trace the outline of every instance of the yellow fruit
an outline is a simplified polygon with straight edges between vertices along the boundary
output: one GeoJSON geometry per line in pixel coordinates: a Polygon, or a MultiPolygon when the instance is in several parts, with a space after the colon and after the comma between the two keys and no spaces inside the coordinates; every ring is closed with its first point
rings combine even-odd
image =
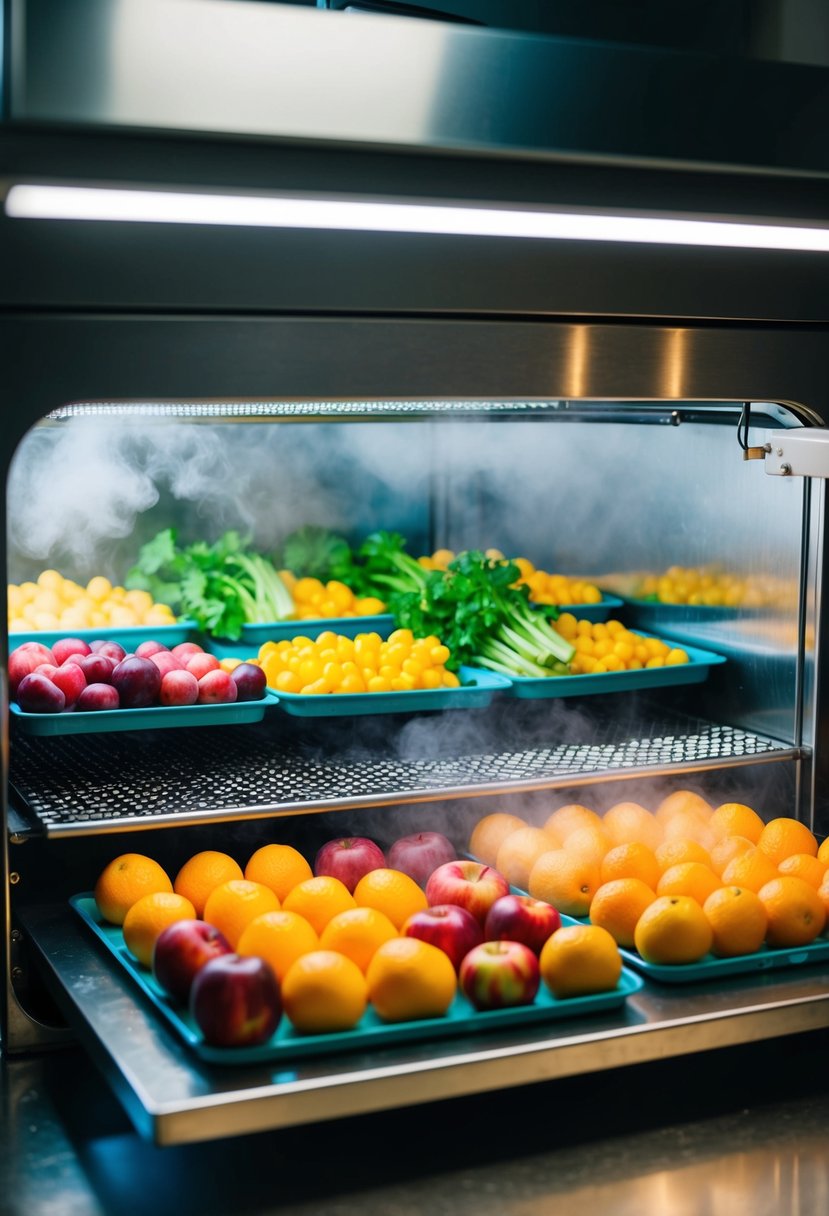
{"type": "Polygon", "coordinates": [[[795,853],[784,859],[778,866],[778,870],[781,875],[798,877],[803,879],[816,890],[822,885],[828,867],[816,857],[806,853],[795,853]]]}
{"type": "Polygon", "coordinates": [[[354,892],[354,900],[357,906],[373,908],[387,916],[398,931],[406,920],[415,912],[425,909],[428,905],[424,892],[413,879],[403,872],[387,868],[378,868],[367,873],[358,882],[354,892]]]}
{"type": "Polygon", "coordinates": [[[499,848],[496,858],[495,867],[507,880],[513,886],[527,890],[530,870],[537,859],[544,853],[559,846],[559,841],[554,835],[536,827],[527,826],[518,829],[506,837],[499,848]]]}
{"type": "Polygon", "coordinates": [[[635,947],[646,962],[663,965],[678,965],[695,963],[701,960],[710,949],[713,939],[712,929],[699,903],[690,896],[668,895],[658,897],[642,914],[635,931],[635,947]]]}
{"type": "Polygon", "coordinates": [[[716,957],[729,957],[755,953],[763,943],[767,931],[768,919],[764,906],[758,895],[748,889],[735,886],[725,886],[715,891],[704,902],[703,911],[711,927],[713,936],[711,950],[716,957]]]}
{"type": "Polygon", "coordinates": [[[596,812],[581,804],[566,804],[553,811],[542,826],[545,830],[553,832],[564,842],[569,834],[580,828],[591,826],[602,829],[602,819],[596,812]]]}
{"type": "Polygon", "coordinates": [[[254,918],[244,929],[237,944],[237,954],[261,956],[269,963],[281,984],[290,967],[298,958],[320,948],[319,937],[307,920],[297,914],[283,909],[264,913],[254,918]]]}
{"type": "Polygon", "coordinates": [[[196,915],[192,902],[180,895],[165,891],[144,895],[129,908],[123,922],[123,935],[126,946],[139,962],[150,968],[155,942],[160,933],[172,923],[186,919],[195,919],[196,915]]]}
{"type": "Polygon", "coordinates": [[[498,851],[504,839],[514,831],[527,826],[526,821],[515,815],[502,812],[496,812],[483,817],[478,821],[472,831],[468,846],[469,853],[484,864],[495,866],[498,851]]]}
{"type": "Polygon", "coordinates": [[[352,960],[334,951],[320,949],[303,955],[290,966],[280,986],[284,1013],[298,1032],[308,1034],[343,1032],[354,1028],[365,1012],[368,996],[366,980],[362,972],[352,960]]]}
{"type": "Polygon", "coordinates": [[[718,807],[714,812],[709,821],[709,828],[714,832],[718,839],[728,836],[742,836],[756,844],[765,825],[759,815],[749,806],[739,803],[727,803],[718,807]]]}
{"type": "Polygon", "coordinates": [[[336,915],[356,906],[355,900],[345,885],[337,878],[330,876],[320,876],[304,880],[293,887],[283,902],[284,909],[295,912],[304,917],[312,926],[317,933],[321,934],[328,922],[336,915]]]}
{"type": "Polygon", "coordinates": [[[661,872],[663,873],[674,865],[695,861],[711,867],[711,857],[707,850],[697,841],[691,838],[683,837],[673,839],[664,841],[655,851],[655,856],[661,872]]]}
{"type": "Polygon", "coordinates": [[[346,955],[365,973],[374,954],[380,946],[398,936],[398,930],[385,914],[372,907],[354,907],[333,917],[325,927],[320,938],[320,947],[346,955]]]}
{"type": "Polygon", "coordinates": [[[826,921],[826,911],[822,900],[817,891],[801,878],[780,876],[761,887],[758,894],[768,916],[767,943],[773,947],[798,947],[811,943],[822,931],[826,921]]]}
{"type": "Polygon", "coordinates": [[[747,837],[736,835],[722,837],[711,849],[710,864],[715,873],[721,876],[729,862],[735,857],[756,847],[747,837]]]}
{"type": "Polygon", "coordinates": [[[645,844],[637,842],[630,842],[613,847],[603,858],[600,867],[600,876],[602,883],[625,878],[637,878],[655,891],[661,872],[654,852],[645,844]]]}
{"type": "Polygon", "coordinates": [[[621,802],[611,807],[605,814],[602,822],[603,828],[615,846],[636,841],[646,844],[653,849],[661,843],[663,832],[662,826],[646,808],[635,802],[621,802]]]}
{"type": "Polygon", "coordinates": [[[778,876],[777,867],[757,846],[752,846],[732,858],[723,871],[721,878],[723,885],[734,885],[748,888],[757,893],[763,885],[778,876]]]}
{"type": "Polygon", "coordinates": [[[655,892],[638,878],[620,878],[603,883],[598,889],[590,905],[590,919],[592,923],[606,929],[620,946],[630,947],[634,945],[635,928],[643,912],[656,898],[655,892]]]}
{"type": "Polygon", "coordinates": [[[250,881],[258,882],[271,888],[282,903],[292,889],[301,882],[313,877],[313,871],[307,860],[294,847],[283,844],[268,844],[256,850],[247,862],[244,877],[250,881]]]}
{"type": "Polygon", "coordinates": [[[548,902],[564,914],[578,917],[587,915],[593,898],[600,884],[600,873],[598,864],[588,858],[573,854],[563,848],[545,853],[536,861],[529,875],[528,891],[533,897],[548,902]]]}
{"type": "Polygon", "coordinates": [[[368,967],[366,976],[370,1001],[379,1017],[388,1022],[396,1022],[444,1016],[456,995],[457,981],[455,970],[447,955],[435,945],[414,938],[400,937],[386,942],[377,949],[368,967]]]}
{"type": "Polygon", "coordinates": [[[139,899],[148,894],[160,892],[173,893],[173,885],[165,871],[156,861],[142,854],[126,853],[114,858],[100,874],[94,889],[94,897],[99,912],[103,919],[112,924],[122,924],[129,908],[139,899]]]}
{"type": "Polygon", "coordinates": [[[194,907],[197,917],[203,917],[205,905],[209,896],[215,888],[225,882],[244,877],[241,868],[235,860],[226,853],[216,851],[206,850],[191,857],[179,870],[173,884],[174,892],[190,900],[194,907]]]}
{"type": "Polygon", "coordinates": [[[707,822],[713,813],[713,808],[702,796],[692,791],[684,789],[675,792],[661,800],[655,813],[658,820],[664,823],[670,822],[674,815],[679,812],[695,814],[707,822]]]}
{"type": "Polygon", "coordinates": [[[220,930],[235,951],[244,930],[252,920],[266,912],[279,910],[279,901],[270,889],[260,884],[241,879],[227,881],[216,887],[208,897],[205,905],[203,919],[220,930]]]}
{"type": "Polygon", "coordinates": [[[777,867],[785,858],[797,853],[804,853],[816,857],[818,850],[817,840],[809,829],[798,820],[788,817],[778,817],[765,825],[758,839],[757,846],[777,867]]]}
{"type": "Polygon", "coordinates": [[[563,927],[554,932],[544,945],[539,956],[539,966],[542,980],[557,1000],[613,990],[618,984],[622,968],[622,962],[616,942],[607,930],[597,925],[563,927]]]}
{"type": "Polygon", "coordinates": [[[662,874],[656,888],[657,895],[687,895],[693,897],[701,905],[716,890],[723,884],[719,876],[709,867],[695,861],[691,861],[672,866],[662,874]]]}
{"type": "Polygon", "coordinates": [[[819,860],[829,866],[829,836],[820,844],[817,855],[818,859],[819,860]]]}

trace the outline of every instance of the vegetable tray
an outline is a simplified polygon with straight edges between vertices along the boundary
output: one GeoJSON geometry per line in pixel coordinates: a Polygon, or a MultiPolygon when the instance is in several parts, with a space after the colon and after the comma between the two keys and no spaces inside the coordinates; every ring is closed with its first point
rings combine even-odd
{"type": "Polygon", "coordinates": [[[171,625],[156,626],[150,625],[81,629],[10,631],[8,637],[10,651],[26,642],[39,642],[48,647],[60,639],[69,637],[82,639],[88,643],[97,640],[109,640],[119,642],[129,653],[144,640],[154,640],[169,648],[191,639],[195,626],[194,621],[182,619],[171,625]]]}
{"type": "Polygon", "coordinates": [[[363,1050],[395,1043],[485,1032],[502,1027],[521,1026],[603,1012],[623,1006],[627,998],[643,986],[642,979],[625,968],[615,989],[599,994],[557,1000],[542,984],[533,1005],[480,1012],[476,1010],[458,993],[445,1017],[386,1024],[369,1008],[355,1028],[349,1031],[304,1036],[295,1031],[284,1016],[271,1039],[257,1047],[220,1048],[208,1045],[189,1012],[169,999],[156,983],[150,971],[135,961],[125,945],[121,928],[104,923],[98,914],[94,899],[89,892],[71,897],[69,902],[84,922],[133,980],[158,1013],[199,1058],[213,1064],[235,1065],[293,1059],[314,1055],[332,1054],[355,1049],[363,1050]]]}
{"type": "MultiPolygon", "coordinates": [[[[557,606],[559,614],[570,613],[578,619],[585,619],[594,622],[603,622],[624,606],[624,600],[615,596],[603,592],[601,601],[597,603],[566,605],[557,606]]],[[[534,602],[530,600],[532,606],[538,606],[534,602]]]]}
{"type": "Polygon", "coordinates": [[[509,678],[510,686],[506,691],[510,696],[531,699],[566,697],[678,686],[703,682],[708,678],[711,667],[727,662],[724,656],[683,643],[682,647],[690,657],[688,663],[669,666],[605,672],[600,673],[532,678],[514,676],[509,678]]]}
{"type": "Polygon", "coordinates": [[[509,691],[510,680],[505,676],[481,669],[461,666],[458,674],[462,682],[460,687],[389,692],[310,694],[275,692],[280,708],[293,715],[307,717],[325,717],[417,712],[423,710],[465,709],[487,707],[496,693],[509,691]]]}
{"type": "Polygon", "coordinates": [[[111,710],[52,713],[31,713],[22,711],[16,703],[10,703],[11,718],[28,734],[39,736],[103,733],[133,730],[152,730],[176,727],[194,727],[250,723],[262,720],[267,710],[277,703],[278,698],[271,690],[267,690],[260,700],[230,703],[195,704],[188,706],[155,706],[135,709],[121,708],[111,710]]]}
{"type": "Polygon", "coordinates": [[[394,617],[389,613],[364,616],[354,616],[334,618],[296,619],[267,623],[247,624],[242,627],[240,640],[241,644],[260,646],[265,642],[288,640],[300,635],[305,636],[313,640],[321,633],[328,630],[343,636],[354,637],[359,633],[376,632],[385,637],[394,629],[394,617]]]}

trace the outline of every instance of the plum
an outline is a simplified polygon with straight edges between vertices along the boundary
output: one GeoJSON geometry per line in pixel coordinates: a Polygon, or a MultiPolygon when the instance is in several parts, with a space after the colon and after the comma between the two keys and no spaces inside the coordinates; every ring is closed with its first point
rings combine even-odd
{"type": "Polygon", "coordinates": [[[230,675],[226,672],[218,668],[207,672],[198,681],[199,688],[198,703],[234,703],[237,699],[237,687],[230,675]]]}
{"type": "Polygon", "coordinates": [[[148,659],[134,656],[128,656],[118,664],[112,674],[111,682],[118,692],[122,708],[140,708],[157,704],[161,685],[161,674],[157,666],[148,659]]]}
{"type": "Polygon", "coordinates": [[[86,678],[80,667],[75,663],[67,661],[54,674],[51,679],[64,693],[67,709],[75,704],[80,694],[88,684],[86,678]]]}
{"type": "Polygon", "coordinates": [[[17,688],[17,703],[24,712],[35,713],[60,713],[65,707],[65,698],[63,692],[47,676],[36,673],[31,673],[23,677],[17,688]]]}
{"type": "Polygon", "coordinates": [[[37,667],[45,663],[52,663],[54,657],[50,651],[38,644],[27,644],[17,648],[10,654],[8,663],[9,683],[9,690],[12,697],[16,695],[20,682],[28,675],[36,671],[37,667]]]}
{"type": "Polygon", "coordinates": [[[106,684],[112,683],[113,673],[117,665],[114,659],[98,652],[93,652],[87,655],[72,654],[66,662],[76,664],[84,674],[87,684],[99,683],[106,684]]]}
{"type": "Polygon", "coordinates": [[[237,701],[249,701],[262,699],[265,694],[266,682],[265,673],[261,667],[250,663],[242,663],[232,671],[231,678],[236,685],[237,693],[237,701]]]}
{"type": "Polygon", "coordinates": [[[67,637],[56,640],[52,647],[55,662],[60,668],[72,654],[85,655],[91,653],[91,648],[86,642],[81,639],[72,637],[67,637]]]}
{"type": "Polygon", "coordinates": [[[202,678],[206,674],[211,671],[218,670],[220,665],[218,660],[214,655],[203,652],[199,654],[194,654],[185,660],[185,668],[195,676],[197,680],[202,678]]]}
{"type": "Polygon", "coordinates": [[[49,663],[42,663],[35,669],[35,673],[44,675],[51,680],[55,672],[57,672],[58,668],[55,664],[49,663]]]}
{"type": "Polygon", "coordinates": [[[160,694],[160,703],[164,706],[190,705],[195,704],[199,696],[199,682],[193,674],[182,669],[168,671],[161,679],[160,694]]]}
{"type": "Polygon", "coordinates": [[[136,648],[134,653],[137,657],[150,658],[154,655],[160,653],[169,653],[169,648],[154,640],[147,640],[140,643],[136,648]]]}
{"type": "Polygon", "coordinates": [[[121,662],[126,657],[127,653],[124,647],[114,640],[97,640],[90,643],[90,649],[95,653],[103,655],[114,660],[116,664],[121,662]]]}
{"type": "Polygon", "coordinates": [[[149,659],[158,669],[163,678],[169,671],[183,670],[183,664],[169,650],[164,650],[150,655],[149,659]]]}
{"type": "Polygon", "coordinates": [[[118,709],[120,704],[118,692],[111,684],[93,683],[82,690],[75,704],[76,711],[97,711],[118,709]]]}
{"type": "Polygon", "coordinates": [[[203,647],[193,642],[183,642],[172,647],[172,652],[185,666],[188,659],[193,655],[199,653],[204,653],[203,647]]]}

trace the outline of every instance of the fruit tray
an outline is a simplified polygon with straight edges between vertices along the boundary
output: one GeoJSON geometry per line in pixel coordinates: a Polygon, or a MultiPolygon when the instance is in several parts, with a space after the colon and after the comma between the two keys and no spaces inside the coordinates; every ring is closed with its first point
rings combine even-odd
{"type": "Polygon", "coordinates": [[[266,690],[265,696],[259,700],[229,703],[196,704],[187,706],[158,706],[131,709],[127,708],[96,711],[69,711],[58,713],[38,713],[24,712],[13,701],[9,706],[12,718],[22,730],[31,735],[48,736],[186,727],[250,723],[262,720],[267,710],[277,704],[278,699],[275,693],[266,690]]]}
{"type": "Polygon", "coordinates": [[[600,994],[556,1000],[542,985],[533,1005],[481,1012],[477,1011],[459,993],[445,1017],[386,1024],[369,1008],[354,1030],[316,1035],[301,1035],[292,1028],[284,1016],[271,1039],[257,1047],[222,1048],[209,1046],[188,1011],[172,1003],[156,983],[151,973],[134,960],[125,946],[121,928],[101,922],[92,894],[84,893],[70,898],[71,905],[165,1020],[202,1060],[210,1063],[233,1065],[289,1059],[383,1046],[387,1044],[484,1032],[500,1027],[532,1024],[602,1012],[623,1006],[628,997],[643,986],[642,979],[625,968],[615,989],[600,994]]]}
{"type": "Polygon", "coordinates": [[[461,666],[458,674],[462,682],[459,687],[390,692],[305,695],[298,693],[275,692],[280,708],[293,715],[307,717],[325,717],[418,712],[425,710],[466,709],[487,707],[496,693],[509,691],[510,682],[507,677],[481,669],[461,666]]]}
{"type": "Polygon", "coordinates": [[[375,614],[377,615],[293,620],[243,625],[239,644],[258,647],[268,641],[289,640],[300,634],[313,640],[321,633],[330,630],[342,636],[354,637],[359,633],[376,632],[385,638],[394,628],[394,617],[390,614],[375,614]]]}
{"type": "Polygon", "coordinates": [[[515,697],[531,699],[576,696],[686,685],[703,682],[708,678],[711,667],[727,662],[725,656],[689,645],[681,644],[689,657],[689,663],[670,666],[598,673],[534,678],[510,677],[507,694],[515,697]]]}
{"type": "MultiPolygon", "coordinates": [[[[594,622],[602,622],[607,620],[611,615],[623,607],[624,601],[620,598],[603,592],[601,601],[597,603],[566,605],[557,606],[559,613],[570,613],[578,619],[585,619],[594,622]]],[[[535,607],[542,607],[535,604],[531,600],[531,605],[535,607]]]]}
{"type": "Polygon", "coordinates": [[[48,647],[61,638],[80,638],[88,643],[97,640],[109,640],[119,642],[129,653],[142,641],[152,639],[169,648],[189,640],[195,628],[195,622],[188,620],[181,620],[171,625],[146,625],[122,627],[113,626],[90,629],[35,631],[10,631],[8,637],[10,651],[26,642],[39,642],[48,647]]]}

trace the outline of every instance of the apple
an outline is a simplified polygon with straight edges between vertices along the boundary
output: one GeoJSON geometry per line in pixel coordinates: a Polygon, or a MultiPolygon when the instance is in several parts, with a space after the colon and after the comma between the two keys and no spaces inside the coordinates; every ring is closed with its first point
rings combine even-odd
{"type": "Polygon", "coordinates": [[[219,661],[214,655],[202,652],[203,653],[194,654],[184,660],[185,669],[192,673],[198,680],[211,671],[218,670],[220,667],[219,661]]]}
{"type": "Polygon", "coordinates": [[[8,662],[9,686],[9,691],[12,698],[16,696],[19,685],[25,677],[35,672],[37,667],[45,663],[53,663],[54,656],[51,651],[39,644],[25,644],[11,652],[8,662]]]}
{"type": "Polygon", "coordinates": [[[452,903],[467,908],[483,926],[490,908],[499,898],[510,893],[509,883],[498,870],[475,861],[462,859],[445,863],[437,868],[428,879],[425,890],[427,900],[430,905],[452,903]]]}
{"type": "Polygon", "coordinates": [[[82,691],[87,685],[86,677],[80,667],[74,662],[67,661],[59,667],[51,678],[53,683],[63,691],[67,708],[75,704],[82,691]]]}
{"type": "Polygon", "coordinates": [[[402,925],[401,934],[428,942],[442,950],[449,958],[457,972],[465,955],[483,941],[483,932],[480,923],[467,909],[455,904],[432,906],[414,913],[402,925]]]}
{"type": "Polygon", "coordinates": [[[21,710],[32,713],[60,713],[65,707],[65,700],[64,693],[47,676],[33,672],[23,677],[18,686],[16,694],[17,702],[21,710]]]}
{"type": "Polygon", "coordinates": [[[158,669],[162,678],[171,671],[184,670],[183,665],[176,656],[166,649],[147,656],[139,656],[148,658],[158,669]]]}
{"type": "Polygon", "coordinates": [[[538,955],[546,941],[561,925],[561,915],[551,904],[528,895],[509,894],[496,900],[488,912],[484,926],[484,937],[486,941],[507,940],[522,942],[538,955]]]}
{"type": "Polygon", "coordinates": [[[208,671],[199,678],[197,676],[198,690],[198,704],[204,704],[218,703],[227,704],[234,703],[237,698],[237,687],[229,674],[217,667],[208,671]]]}
{"type": "Polygon", "coordinates": [[[145,640],[138,645],[135,649],[135,656],[143,658],[150,658],[155,654],[162,653],[169,653],[168,648],[162,644],[154,640],[145,640]]]}
{"type": "Polygon", "coordinates": [[[123,646],[114,640],[104,639],[106,640],[96,640],[90,643],[90,648],[92,652],[114,660],[115,664],[122,662],[127,656],[127,652],[123,646]]]}
{"type": "Polygon", "coordinates": [[[352,894],[357,884],[364,875],[378,868],[386,868],[386,859],[380,847],[372,840],[362,837],[336,838],[327,842],[317,851],[313,867],[315,877],[330,876],[338,878],[352,894]]]}
{"type": "Polygon", "coordinates": [[[256,664],[244,662],[233,669],[230,675],[236,685],[238,702],[257,700],[264,698],[267,680],[264,670],[256,664]]]}
{"type": "Polygon", "coordinates": [[[110,684],[98,683],[91,683],[82,690],[75,703],[75,710],[80,711],[98,711],[119,709],[120,703],[118,691],[110,684]]]}
{"type": "Polygon", "coordinates": [[[117,665],[112,673],[111,682],[118,692],[121,706],[125,708],[142,708],[157,704],[161,683],[161,675],[158,669],[150,660],[134,656],[128,656],[117,665]]]}
{"type": "Polygon", "coordinates": [[[168,671],[161,679],[159,699],[161,705],[166,707],[175,706],[185,706],[195,704],[199,697],[199,682],[194,675],[182,669],[168,671]]]}
{"type": "Polygon", "coordinates": [[[423,888],[434,870],[443,864],[457,859],[457,852],[454,846],[446,836],[436,831],[425,831],[400,838],[393,843],[388,852],[388,863],[389,867],[406,873],[423,888]]]}
{"type": "Polygon", "coordinates": [[[201,920],[185,919],[169,925],[160,933],[155,943],[152,960],[152,970],[155,980],[166,993],[183,1004],[188,1004],[192,984],[196,974],[211,959],[232,953],[232,948],[226,938],[216,927],[201,920]]]}
{"type": "Polygon", "coordinates": [[[521,942],[507,941],[486,941],[471,950],[462,961],[459,972],[459,985],[463,994],[478,1011],[533,1004],[540,981],[539,961],[533,951],[521,942]]]}
{"type": "Polygon", "coordinates": [[[282,1013],[280,990],[275,974],[267,962],[258,956],[241,956],[233,952],[213,958],[197,971],[190,990],[190,1012],[209,1045],[224,1047],[259,1045],[269,1039],[279,1024],[282,1013]]]}
{"type": "Polygon", "coordinates": [[[66,637],[56,641],[51,648],[53,653],[55,662],[58,666],[62,666],[72,654],[84,655],[91,652],[88,644],[80,638],[66,637]]]}

